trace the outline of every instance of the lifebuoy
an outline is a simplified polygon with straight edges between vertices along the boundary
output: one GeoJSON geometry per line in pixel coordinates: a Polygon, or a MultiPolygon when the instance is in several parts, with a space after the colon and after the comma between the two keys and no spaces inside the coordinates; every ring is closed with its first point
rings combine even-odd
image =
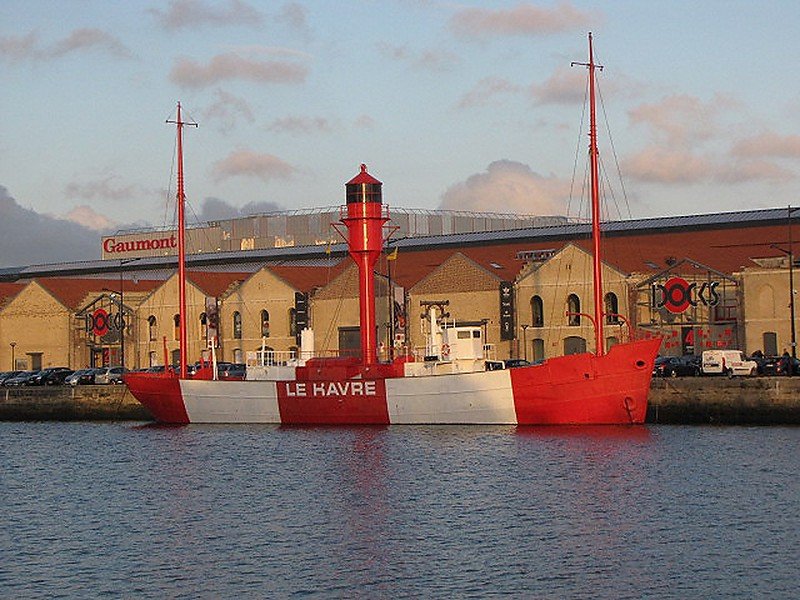
{"type": "Polygon", "coordinates": [[[450,348],[449,344],[443,344],[442,349],[442,356],[446,357],[450,355],[450,348]]]}

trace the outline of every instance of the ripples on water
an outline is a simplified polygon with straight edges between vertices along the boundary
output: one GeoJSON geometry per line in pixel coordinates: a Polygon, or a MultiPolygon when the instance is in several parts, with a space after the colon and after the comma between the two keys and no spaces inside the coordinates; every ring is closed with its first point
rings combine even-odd
{"type": "Polygon", "coordinates": [[[0,597],[38,597],[453,597],[616,598],[797,597],[800,436],[799,428],[722,428],[700,427],[603,428],[415,427],[366,428],[279,428],[267,426],[194,426],[174,428],[114,423],[0,423],[0,556],[0,597]]]}

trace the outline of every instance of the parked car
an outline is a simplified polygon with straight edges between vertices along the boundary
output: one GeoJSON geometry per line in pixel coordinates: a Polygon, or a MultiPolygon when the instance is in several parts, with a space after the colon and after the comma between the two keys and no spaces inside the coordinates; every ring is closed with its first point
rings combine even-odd
{"type": "Polygon", "coordinates": [[[0,373],[0,385],[5,385],[5,381],[12,378],[21,373],[23,372],[19,370],[14,370],[16,371],[12,371],[0,373]]]}
{"type": "Polygon", "coordinates": [[[747,359],[742,351],[738,350],[707,350],[702,352],[702,370],[703,374],[725,374],[731,377],[735,375],[742,375],[749,376],[756,375],[758,371],[758,366],[755,361],[747,359]]]}
{"type": "Polygon", "coordinates": [[[524,359],[508,359],[503,361],[505,368],[512,368],[526,366],[530,366],[530,362],[524,359]]]}
{"type": "Polygon", "coordinates": [[[108,367],[97,369],[94,378],[94,384],[123,384],[122,376],[128,371],[124,367],[118,366],[116,367],[108,367]]]}
{"type": "Polygon", "coordinates": [[[662,377],[697,376],[701,373],[700,357],[692,355],[686,355],[684,356],[668,356],[658,357],[655,362],[653,372],[653,376],[662,377]]]}
{"type": "Polygon", "coordinates": [[[7,379],[4,382],[4,386],[9,387],[17,387],[27,385],[27,383],[32,377],[36,376],[40,372],[37,370],[32,370],[28,371],[22,371],[15,376],[7,379]]]}
{"type": "Polygon", "coordinates": [[[244,380],[246,376],[246,365],[235,363],[218,363],[218,377],[222,380],[244,380]]]}
{"type": "Polygon", "coordinates": [[[76,371],[71,375],[66,378],[65,383],[73,386],[80,385],[87,385],[94,384],[94,376],[98,369],[90,368],[76,371]]]}
{"type": "Polygon", "coordinates": [[[33,386],[55,385],[62,384],[68,375],[74,371],[66,367],[49,367],[40,371],[26,382],[26,385],[33,386]]]}

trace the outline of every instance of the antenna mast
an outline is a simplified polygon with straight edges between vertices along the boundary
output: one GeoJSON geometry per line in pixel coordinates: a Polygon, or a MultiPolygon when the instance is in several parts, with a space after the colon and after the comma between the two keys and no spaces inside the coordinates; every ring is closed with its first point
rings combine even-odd
{"type": "Polygon", "coordinates": [[[602,265],[600,242],[600,208],[599,185],[599,166],[597,137],[596,114],[595,70],[602,70],[603,66],[594,64],[592,37],[591,31],[588,36],[589,42],[589,63],[572,62],[571,66],[579,65],[588,67],[589,74],[590,129],[589,133],[590,141],[591,193],[592,220],[593,264],[593,288],[595,324],[595,354],[601,357],[604,353],[603,310],[602,265]]]}
{"type": "Polygon", "coordinates": [[[178,219],[178,270],[179,292],[179,346],[180,378],[184,380],[187,376],[187,339],[186,316],[186,282],[185,259],[185,199],[183,161],[183,125],[198,127],[197,123],[183,121],[181,113],[181,103],[178,101],[176,120],[169,120],[165,122],[176,125],[177,133],[177,197],[178,219]]]}

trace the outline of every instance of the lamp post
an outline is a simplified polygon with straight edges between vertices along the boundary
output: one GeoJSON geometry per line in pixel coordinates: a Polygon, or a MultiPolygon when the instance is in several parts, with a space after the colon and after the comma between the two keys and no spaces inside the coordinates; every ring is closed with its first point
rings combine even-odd
{"type": "Polygon", "coordinates": [[[524,325],[521,325],[523,332],[523,351],[524,355],[523,357],[527,362],[527,341],[526,337],[527,329],[532,326],[526,324],[522,324],[524,325]]]}
{"type": "Polygon", "coordinates": [[[11,369],[12,371],[16,370],[15,367],[15,350],[16,342],[11,341],[13,342],[10,342],[11,352],[11,369]]]}

